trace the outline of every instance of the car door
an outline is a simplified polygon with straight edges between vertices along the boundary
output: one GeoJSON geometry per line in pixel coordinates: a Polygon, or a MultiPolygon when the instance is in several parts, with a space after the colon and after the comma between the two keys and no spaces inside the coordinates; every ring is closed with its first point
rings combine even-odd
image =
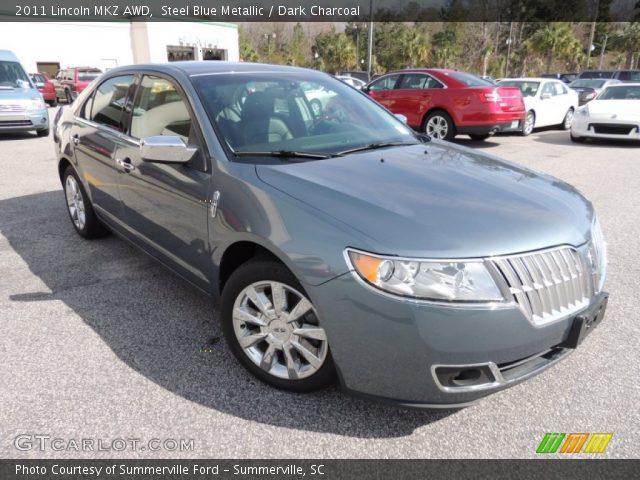
{"type": "Polygon", "coordinates": [[[396,92],[394,89],[401,75],[399,74],[389,74],[373,81],[366,89],[367,93],[373,98],[394,113],[405,113],[398,109],[396,99],[396,92]]]}
{"type": "Polygon", "coordinates": [[[557,108],[555,100],[556,94],[555,88],[552,81],[546,81],[541,85],[540,90],[538,106],[536,110],[536,119],[535,123],[536,127],[547,126],[553,124],[554,118],[557,108]]]}
{"type": "Polygon", "coordinates": [[[554,107],[555,107],[552,124],[555,125],[562,123],[567,113],[570,108],[576,108],[573,93],[561,82],[554,82],[555,95],[555,99],[554,107]]]}
{"type": "Polygon", "coordinates": [[[119,181],[120,191],[128,233],[134,242],[196,285],[204,289],[209,289],[212,271],[209,253],[208,228],[208,207],[210,203],[211,167],[205,152],[203,137],[184,92],[172,78],[158,75],[143,75],[137,90],[130,122],[128,148],[118,151],[119,181]],[[146,137],[165,136],[179,137],[187,144],[198,147],[198,151],[189,163],[184,164],[143,161],[140,154],[140,144],[146,137]]]}
{"type": "Polygon", "coordinates": [[[420,127],[423,118],[425,114],[434,104],[434,94],[437,94],[444,86],[438,81],[429,75],[424,73],[407,73],[402,76],[396,87],[394,92],[396,100],[395,108],[407,117],[409,126],[420,127]]]}
{"type": "Polygon", "coordinates": [[[113,223],[122,223],[123,215],[118,186],[118,173],[115,163],[118,151],[129,146],[124,134],[126,127],[126,111],[132,100],[132,95],[135,88],[135,75],[130,74],[116,76],[105,80],[95,89],[82,106],[72,128],[71,135],[74,153],[78,168],[87,184],[94,208],[104,217],[113,223]]]}

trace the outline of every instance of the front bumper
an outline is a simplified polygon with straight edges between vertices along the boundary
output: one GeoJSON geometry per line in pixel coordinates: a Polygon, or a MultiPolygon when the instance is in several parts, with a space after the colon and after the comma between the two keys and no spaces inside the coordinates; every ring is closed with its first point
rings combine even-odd
{"type": "Polygon", "coordinates": [[[39,130],[44,130],[49,128],[49,118],[47,108],[42,108],[44,109],[33,110],[17,113],[0,113],[0,133],[12,133],[39,130]]]}
{"type": "Polygon", "coordinates": [[[571,133],[574,137],[595,138],[618,140],[640,141],[640,121],[636,120],[627,121],[622,119],[601,118],[589,116],[588,117],[575,116],[571,128],[571,133]],[[622,125],[621,132],[617,133],[602,133],[609,131],[613,132],[622,125]],[[608,126],[613,130],[608,130],[602,126],[608,126]],[[600,126],[598,129],[595,125],[600,126]]]}
{"type": "Polygon", "coordinates": [[[521,382],[545,370],[570,354],[574,350],[561,346],[570,336],[574,315],[538,328],[528,321],[515,304],[495,308],[448,306],[425,302],[416,302],[381,294],[365,286],[350,272],[319,286],[306,288],[317,309],[330,341],[331,350],[343,388],[360,396],[411,407],[450,408],[466,406],[483,397],[521,382]],[[481,388],[444,388],[435,372],[439,367],[471,366],[475,365],[497,372],[496,381],[481,388]]]}

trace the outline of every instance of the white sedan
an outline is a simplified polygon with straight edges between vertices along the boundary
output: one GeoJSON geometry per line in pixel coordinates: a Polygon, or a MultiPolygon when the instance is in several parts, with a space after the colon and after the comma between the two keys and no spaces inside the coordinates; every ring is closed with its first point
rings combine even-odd
{"type": "Polygon", "coordinates": [[[587,138],[599,138],[640,141],[640,83],[623,83],[606,87],[596,98],[584,106],[578,109],[570,131],[571,140],[575,142],[582,142],[587,138]]]}
{"type": "Polygon", "coordinates": [[[503,79],[497,84],[501,86],[518,87],[522,92],[524,102],[527,113],[523,126],[522,135],[530,135],[534,128],[557,125],[565,130],[570,128],[579,103],[578,94],[569,88],[561,81],[553,79],[539,78],[516,78],[512,79],[503,79]]]}

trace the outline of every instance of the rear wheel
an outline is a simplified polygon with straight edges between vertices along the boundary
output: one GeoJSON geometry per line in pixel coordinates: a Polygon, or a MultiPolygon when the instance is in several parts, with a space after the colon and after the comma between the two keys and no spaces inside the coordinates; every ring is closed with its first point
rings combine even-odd
{"type": "Polygon", "coordinates": [[[220,312],[223,332],[231,350],[242,365],[259,379],[275,387],[298,392],[308,392],[328,386],[335,381],[335,370],[329,349],[326,333],[319,323],[317,312],[294,275],[283,264],[266,260],[252,260],[239,267],[226,282],[222,295],[220,312]]]}
{"type": "Polygon", "coordinates": [[[574,116],[574,109],[570,107],[565,116],[562,125],[561,123],[561,128],[564,130],[568,130],[572,127],[571,126],[574,116]]]}
{"type": "Polygon", "coordinates": [[[522,130],[521,135],[526,136],[530,135],[532,132],[534,128],[535,124],[535,114],[533,111],[529,111],[526,116],[525,119],[522,130]]]}
{"type": "Polygon", "coordinates": [[[66,90],[65,93],[67,105],[68,103],[69,105],[73,103],[73,98],[72,94],[70,90],[66,90]]]}
{"type": "Polygon", "coordinates": [[[58,103],[57,98],[57,97],[52,100],[48,101],[48,104],[52,107],[56,107],[58,103]]]}
{"type": "Polygon", "coordinates": [[[79,235],[88,239],[97,238],[106,234],[107,230],[99,221],[95,213],[88,197],[76,173],[69,165],[64,172],[63,181],[63,186],[69,215],[74,226],[79,235]]]}
{"type": "Polygon", "coordinates": [[[456,136],[455,126],[450,116],[446,112],[438,110],[430,113],[425,119],[423,125],[423,132],[433,138],[445,140],[451,140],[456,136]]]}

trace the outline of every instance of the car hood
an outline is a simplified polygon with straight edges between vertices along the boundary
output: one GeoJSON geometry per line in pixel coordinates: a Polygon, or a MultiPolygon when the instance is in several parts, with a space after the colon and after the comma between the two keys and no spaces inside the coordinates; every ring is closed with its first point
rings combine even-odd
{"type": "Polygon", "coordinates": [[[631,117],[640,119],[640,101],[636,100],[600,100],[596,99],[588,104],[588,110],[590,115],[617,115],[618,118],[627,117],[625,118],[631,117]]]}
{"type": "Polygon", "coordinates": [[[564,244],[581,245],[588,239],[593,211],[590,203],[571,186],[559,180],[466,148],[434,141],[427,145],[384,149],[324,160],[282,165],[256,165],[257,175],[265,183],[328,214],[361,233],[366,245],[355,244],[351,247],[370,248],[377,252],[409,256],[454,257],[480,257],[528,251],[564,244]]]}
{"type": "Polygon", "coordinates": [[[34,96],[38,96],[40,93],[37,89],[33,88],[16,88],[10,89],[0,88],[0,103],[15,103],[15,101],[26,100],[31,100],[34,96]]]}

